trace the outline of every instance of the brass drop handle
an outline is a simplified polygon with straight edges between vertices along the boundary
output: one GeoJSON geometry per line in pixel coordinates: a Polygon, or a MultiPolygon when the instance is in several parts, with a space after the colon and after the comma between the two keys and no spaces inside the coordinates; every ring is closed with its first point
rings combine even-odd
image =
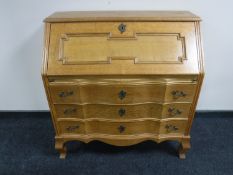
{"type": "Polygon", "coordinates": [[[171,92],[172,95],[174,99],[177,99],[181,97],[186,97],[187,93],[186,95],[183,91],[175,90],[171,92]]]}
{"type": "Polygon", "coordinates": [[[120,133],[123,133],[125,130],[126,129],[125,126],[121,125],[117,128],[120,133]]]}
{"type": "Polygon", "coordinates": [[[174,116],[179,115],[183,112],[178,109],[174,108],[169,107],[171,108],[168,108],[169,117],[170,116],[174,116]]]}
{"type": "Polygon", "coordinates": [[[122,33],[121,34],[126,31],[126,25],[122,23],[118,26],[118,30],[122,33]]]}
{"type": "Polygon", "coordinates": [[[123,90],[122,90],[118,93],[118,97],[122,100],[126,97],[127,93],[123,90]]]}
{"type": "Polygon", "coordinates": [[[65,109],[63,113],[66,115],[67,115],[71,114],[76,113],[77,109],[75,108],[67,108],[69,109],[65,109]]]}
{"type": "Polygon", "coordinates": [[[173,132],[178,130],[178,129],[175,125],[167,124],[166,126],[165,124],[166,131],[169,132],[173,132]]]}
{"type": "Polygon", "coordinates": [[[72,91],[63,91],[58,94],[59,96],[59,97],[63,98],[66,97],[71,96],[75,93],[72,91]]]}
{"type": "Polygon", "coordinates": [[[69,132],[73,132],[78,129],[79,129],[79,125],[75,125],[73,126],[69,126],[65,129],[69,132]]]}
{"type": "Polygon", "coordinates": [[[118,112],[119,116],[121,117],[125,115],[126,111],[124,108],[120,108],[118,112]]]}

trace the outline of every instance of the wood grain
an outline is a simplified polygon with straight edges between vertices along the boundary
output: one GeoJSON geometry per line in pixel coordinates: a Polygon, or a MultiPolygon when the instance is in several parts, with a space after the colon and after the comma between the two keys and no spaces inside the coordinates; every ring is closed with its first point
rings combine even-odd
{"type": "MultiPolygon", "coordinates": [[[[181,64],[186,58],[185,42],[184,37],[181,37],[179,33],[175,34],[167,33],[169,34],[149,33],[136,33],[132,32],[132,38],[124,37],[119,40],[119,36],[115,36],[111,33],[99,33],[87,34],[85,33],[81,34],[77,33],[69,34],[63,34],[60,40],[59,53],[59,60],[61,60],[63,65],[104,64],[111,64],[115,60],[126,60],[124,59],[132,60],[136,64],[160,64],[181,64]],[[167,53],[171,53],[168,55],[167,53]]],[[[130,26],[127,25],[127,31],[130,26]]],[[[121,33],[121,38],[123,35],[121,33]]]]}

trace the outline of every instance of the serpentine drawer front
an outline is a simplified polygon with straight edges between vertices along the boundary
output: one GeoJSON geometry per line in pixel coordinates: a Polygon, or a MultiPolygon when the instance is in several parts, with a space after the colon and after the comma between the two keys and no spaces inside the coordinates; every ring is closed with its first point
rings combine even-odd
{"type": "Polygon", "coordinates": [[[76,140],[87,143],[93,140],[98,140],[110,144],[120,146],[132,145],[147,140],[153,140],[158,143],[165,140],[174,140],[180,142],[179,157],[184,158],[187,151],[190,147],[190,131],[204,75],[203,64],[203,57],[200,33],[200,18],[189,12],[181,11],[121,11],[117,12],[58,12],[53,14],[45,19],[44,57],[42,71],[42,76],[48,100],[55,132],[55,147],[60,153],[60,158],[65,158],[66,154],[65,142],[76,140]]]}
{"type": "Polygon", "coordinates": [[[187,102],[181,103],[152,103],[130,104],[126,105],[108,104],[55,104],[54,107],[58,118],[79,118],[77,119],[94,118],[115,119],[119,120],[130,119],[151,118],[155,118],[159,119],[166,118],[187,118],[190,110],[191,103],[187,102]]]}
{"type": "Polygon", "coordinates": [[[56,85],[52,85],[49,87],[51,92],[52,100],[53,98],[54,103],[98,103],[127,104],[131,103],[152,102],[180,102],[184,101],[188,102],[192,102],[196,85],[194,84],[187,84],[171,84],[165,85],[167,84],[137,85],[94,85],[96,84],[78,86],[74,85],[61,85],[63,86],[56,85]]]}
{"type": "Polygon", "coordinates": [[[122,122],[97,121],[92,121],[78,122],[74,120],[59,120],[58,123],[60,130],[60,134],[63,135],[72,134],[70,135],[87,134],[98,134],[119,135],[130,135],[135,135],[146,134],[157,135],[162,134],[182,136],[184,132],[187,121],[187,120],[167,121],[154,121],[146,120],[138,122],[134,121],[122,122]],[[84,126],[85,124],[85,128],[84,130],[84,126]]]}

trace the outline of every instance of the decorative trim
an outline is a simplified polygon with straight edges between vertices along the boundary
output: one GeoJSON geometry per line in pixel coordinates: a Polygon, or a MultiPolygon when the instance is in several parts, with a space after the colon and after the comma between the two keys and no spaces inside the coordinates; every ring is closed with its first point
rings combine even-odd
{"type": "Polygon", "coordinates": [[[167,123],[165,122],[178,121],[183,122],[188,121],[188,118],[161,118],[163,119],[155,118],[144,118],[128,119],[114,119],[98,118],[83,118],[85,119],[77,118],[59,118],[58,117],[57,122],[81,122],[85,123],[92,122],[102,122],[119,123],[123,122],[126,123],[143,122],[147,121],[156,122],[160,124],[167,123]]]}
{"type": "Polygon", "coordinates": [[[91,84],[98,85],[119,85],[117,84],[124,85],[136,85],[134,86],[141,85],[175,85],[186,84],[190,84],[194,85],[197,84],[196,80],[185,80],[181,81],[171,80],[165,80],[153,81],[141,78],[142,79],[120,79],[116,78],[112,79],[105,79],[101,78],[103,79],[94,79],[96,80],[90,79],[65,79],[65,81],[63,81],[55,80],[49,83],[53,86],[65,84],[74,85],[78,85],[76,86],[83,85],[93,85],[91,84]]]}
{"type": "Polygon", "coordinates": [[[146,105],[147,105],[151,104],[156,105],[154,104],[164,106],[168,105],[183,104],[193,104],[190,102],[179,102],[176,101],[172,102],[150,102],[136,103],[124,104],[108,103],[57,103],[55,102],[52,104],[57,105],[75,105],[80,106],[91,105],[95,105],[99,106],[97,105],[102,106],[100,105],[107,106],[131,106],[146,105]]]}
{"type": "Polygon", "coordinates": [[[43,56],[42,63],[41,74],[42,76],[46,75],[48,66],[48,57],[49,45],[50,41],[49,34],[50,36],[51,25],[48,23],[47,22],[44,26],[44,39],[43,56]]]}
{"type": "MultiPolygon", "coordinates": [[[[180,141],[180,142],[184,139],[190,139],[190,136],[185,136],[181,134],[168,134],[164,135],[160,134],[159,135],[155,134],[148,134],[128,135],[116,135],[98,134],[94,134],[90,135],[70,135],[56,136],[55,139],[57,143],[61,142],[64,144],[69,141],[81,141],[85,143],[88,143],[94,140],[98,140],[105,143],[118,146],[128,146],[136,144],[141,142],[150,140],[154,141],[158,143],[169,140],[180,141]]],[[[58,148],[60,149],[63,147],[61,146],[58,148]]],[[[62,152],[59,153],[63,153],[63,150],[62,152]]]]}
{"type": "Polygon", "coordinates": [[[187,60],[185,40],[185,39],[186,38],[179,33],[136,33],[135,32],[133,36],[125,36],[119,37],[113,36],[111,32],[109,33],[70,33],[62,34],[60,38],[59,47],[58,59],[60,62],[61,60],[63,65],[77,65],[98,64],[112,64],[113,59],[114,60],[132,60],[134,64],[182,64],[184,60],[187,60]],[[140,61],[140,58],[134,57],[106,57],[106,61],[69,61],[69,58],[64,56],[64,42],[69,40],[70,37],[94,37],[96,36],[107,36],[107,40],[137,40],[139,35],[140,36],[176,36],[177,40],[181,41],[182,51],[182,55],[177,58],[177,61],[140,61]]]}
{"type": "MultiPolygon", "coordinates": [[[[203,115],[201,116],[202,117],[206,117],[210,118],[213,117],[209,115],[214,115],[214,117],[218,116],[220,112],[221,114],[222,112],[225,116],[223,117],[233,117],[233,110],[196,110],[197,116],[196,115],[195,118],[200,116],[198,116],[199,115],[203,115]],[[204,115],[206,115],[206,116],[202,116],[204,115]]],[[[36,113],[47,113],[49,114],[50,112],[50,110],[0,110],[0,111],[1,114],[5,113],[8,118],[9,117],[15,117],[15,115],[15,113],[18,113],[19,115],[32,114],[34,115],[36,113]],[[11,115],[13,116],[7,116],[7,115],[11,115]],[[14,114],[14,115],[13,115],[11,114],[14,114]]],[[[192,102],[188,102],[186,103],[190,103],[192,102]]],[[[184,102],[180,102],[180,103],[182,103],[184,102]]],[[[47,116],[51,117],[49,115],[47,116]]],[[[179,102],[175,102],[178,103],[179,103],[179,102]]],[[[1,117],[3,117],[2,115],[1,117]]],[[[19,117],[21,117],[20,115],[19,117]]]]}

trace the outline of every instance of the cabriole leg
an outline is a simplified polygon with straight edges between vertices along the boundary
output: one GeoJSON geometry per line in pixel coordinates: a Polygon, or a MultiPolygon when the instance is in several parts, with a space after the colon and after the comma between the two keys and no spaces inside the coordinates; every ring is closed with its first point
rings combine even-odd
{"type": "Polygon", "coordinates": [[[184,140],[183,138],[180,144],[179,153],[179,158],[181,159],[185,159],[186,158],[186,154],[187,152],[191,147],[190,142],[190,138],[185,138],[184,140]]]}
{"type": "Polygon", "coordinates": [[[60,159],[65,159],[66,157],[67,152],[66,148],[64,144],[64,141],[60,139],[56,139],[55,144],[55,148],[60,154],[60,159]]]}

